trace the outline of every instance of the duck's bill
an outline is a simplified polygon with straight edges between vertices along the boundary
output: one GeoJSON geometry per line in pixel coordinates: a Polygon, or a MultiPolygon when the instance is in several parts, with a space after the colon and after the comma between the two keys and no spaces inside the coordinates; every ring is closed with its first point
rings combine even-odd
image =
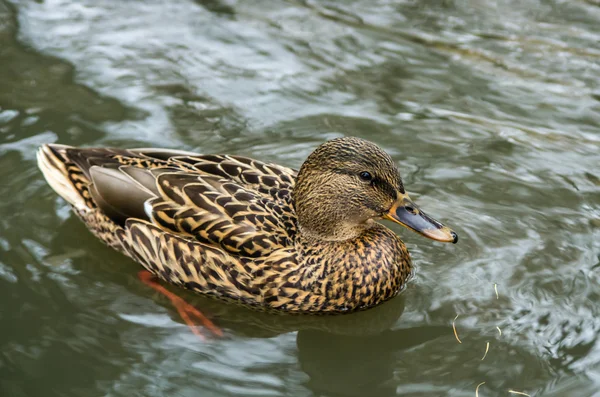
{"type": "Polygon", "coordinates": [[[403,195],[392,207],[389,212],[382,217],[402,225],[424,236],[437,241],[457,243],[458,237],[456,233],[438,221],[425,214],[407,195],[403,195]]]}

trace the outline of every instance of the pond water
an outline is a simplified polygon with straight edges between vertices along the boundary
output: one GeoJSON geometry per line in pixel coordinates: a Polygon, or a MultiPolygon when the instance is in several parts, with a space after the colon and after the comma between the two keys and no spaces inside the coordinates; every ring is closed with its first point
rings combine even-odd
{"type": "Polygon", "coordinates": [[[68,0],[0,1],[0,395],[5,396],[474,396],[479,383],[479,397],[510,396],[509,389],[535,396],[600,396],[600,3],[596,0],[312,1],[175,0],[171,1],[68,0]],[[400,297],[370,311],[335,317],[292,317],[261,314],[182,292],[224,331],[224,336],[201,341],[186,328],[169,301],[137,280],[138,265],[98,243],[43,180],[34,160],[34,150],[45,141],[87,146],[166,147],[209,153],[240,154],[295,167],[322,141],[344,135],[360,136],[378,143],[399,163],[408,191],[426,210],[456,230],[462,238],[456,246],[436,243],[389,224],[407,243],[417,268],[415,277],[400,297]]]}

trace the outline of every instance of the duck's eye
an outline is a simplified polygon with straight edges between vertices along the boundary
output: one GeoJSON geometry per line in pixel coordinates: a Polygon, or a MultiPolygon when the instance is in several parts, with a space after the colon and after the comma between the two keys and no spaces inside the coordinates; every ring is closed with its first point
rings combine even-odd
{"type": "Polygon", "coordinates": [[[373,178],[371,174],[372,173],[366,172],[368,171],[364,171],[359,174],[359,175],[361,179],[362,180],[366,182],[371,182],[373,178]]]}

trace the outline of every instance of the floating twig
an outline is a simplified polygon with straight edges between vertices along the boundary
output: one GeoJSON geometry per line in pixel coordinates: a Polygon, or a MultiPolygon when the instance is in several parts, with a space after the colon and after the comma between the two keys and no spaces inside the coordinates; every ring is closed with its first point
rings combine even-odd
{"type": "Polygon", "coordinates": [[[476,390],[476,397],[479,397],[478,391],[480,386],[481,386],[487,382],[481,382],[481,383],[477,385],[476,390]]]}
{"type": "Polygon", "coordinates": [[[496,327],[499,333],[499,336],[502,336],[502,332],[500,328],[498,326],[496,327]]]}
{"type": "Polygon", "coordinates": [[[495,282],[494,287],[494,288],[496,295],[497,301],[499,298],[499,296],[497,288],[497,284],[495,282]]]}
{"type": "Polygon", "coordinates": [[[509,393],[513,394],[524,395],[522,396],[532,397],[529,394],[522,392],[512,390],[508,390],[509,393]]]}
{"type": "Polygon", "coordinates": [[[462,344],[462,343],[459,337],[458,336],[455,324],[456,319],[458,318],[459,314],[457,314],[452,324],[455,337],[458,342],[462,344]]]}
{"type": "Polygon", "coordinates": [[[489,347],[490,343],[488,342],[486,342],[486,349],[484,354],[481,360],[482,361],[484,360],[487,355],[488,351],[489,351],[489,347]]]}

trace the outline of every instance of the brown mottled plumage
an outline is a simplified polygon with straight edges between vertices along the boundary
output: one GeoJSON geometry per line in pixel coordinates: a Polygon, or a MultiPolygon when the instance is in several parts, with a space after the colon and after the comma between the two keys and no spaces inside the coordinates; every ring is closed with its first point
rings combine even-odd
{"type": "Polygon", "coordinates": [[[164,149],[140,149],[76,148],[53,144],[44,145],[38,153],[38,163],[50,185],[73,206],[74,210],[95,235],[110,246],[124,253],[164,280],[209,296],[236,301],[252,307],[290,312],[328,313],[353,311],[374,306],[396,295],[403,287],[411,273],[410,256],[404,244],[393,232],[373,220],[386,217],[439,241],[456,241],[456,235],[424,214],[407,198],[397,169],[391,158],[376,145],[358,138],[338,138],[320,145],[308,158],[299,171],[242,157],[226,155],[205,155],[164,149]]]}

